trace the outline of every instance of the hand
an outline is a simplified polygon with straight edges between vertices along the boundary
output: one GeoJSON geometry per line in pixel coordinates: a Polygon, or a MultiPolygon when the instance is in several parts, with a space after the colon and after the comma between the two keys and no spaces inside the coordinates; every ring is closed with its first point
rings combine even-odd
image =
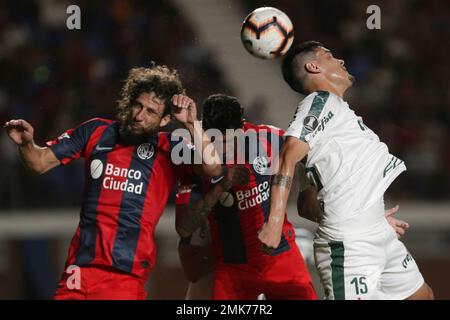
{"type": "Polygon", "coordinates": [[[9,138],[15,143],[20,146],[22,146],[33,141],[34,134],[34,130],[32,126],[25,120],[20,119],[18,120],[11,120],[5,123],[4,127],[6,128],[9,138]]]}
{"type": "Polygon", "coordinates": [[[229,183],[231,188],[232,187],[239,185],[243,185],[248,184],[248,183],[250,179],[250,173],[248,169],[247,169],[245,165],[233,165],[235,166],[230,166],[227,170],[227,172],[224,181],[229,183]]]}
{"type": "Polygon", "coordinates": [[[258,234],[258,238],[262,243],[262,251],[267,254],[271,254],[279,245],[281,238],[282,229],[283,221],[275,221],[275,217],[269,217],[269,222],[265,223],[260,230],[258,234]]]}
{"type": "Polygon", "coordinates": [[[172,115],[175,119],[184,124],[189,124],[193,125],[196,120],[197,122],[197,111],[195,102],[187,96],[183,95],[174,95],[172,98],[172,102],[175,107],[172,113],[172,115]]]}
{"type": "Polygon", "coordinates": [[[397,233],[397,237],[399,238],[405,234],[406,229],[408,229],[410,225],[406,222],[402,220],[398,219],[394,217],[395,213],[397,213],[399,209],[399,205],[396,205],[396,206],[392,208],[385,211],[385,216],[388,222],[395,231],[397,233]]]}

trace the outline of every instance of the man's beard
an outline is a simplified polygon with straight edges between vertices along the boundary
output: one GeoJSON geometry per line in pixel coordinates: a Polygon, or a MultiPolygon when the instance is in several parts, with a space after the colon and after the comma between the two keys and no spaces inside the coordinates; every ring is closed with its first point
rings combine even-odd
{"type": "Polygon", "coordinates": [[[120,139],[127,145],[139,145],[141,144],[150,142],[158,132],[158,128],[148,130],[137,133],[133,132],[129,127],[130,123],[126,122],[121,124],[119,132],[120,132],[120,139]]]}

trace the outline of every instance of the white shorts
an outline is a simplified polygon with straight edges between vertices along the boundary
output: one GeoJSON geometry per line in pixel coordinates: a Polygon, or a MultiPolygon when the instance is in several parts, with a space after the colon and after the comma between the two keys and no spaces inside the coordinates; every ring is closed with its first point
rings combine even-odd
{"type": "Polygon", "coordinates": [[[369,235],[352,238],[345,238],[341,241],[332,241],[318,237],[314,241],[314,249],[315,261],[325,293],[326,299],[347,300],[402,300],[411,296],[423,285],[424,281],[416,263],[402,242],[398,240],[395,232],[385,219],[386,223],[377,231],[369,235]]]}

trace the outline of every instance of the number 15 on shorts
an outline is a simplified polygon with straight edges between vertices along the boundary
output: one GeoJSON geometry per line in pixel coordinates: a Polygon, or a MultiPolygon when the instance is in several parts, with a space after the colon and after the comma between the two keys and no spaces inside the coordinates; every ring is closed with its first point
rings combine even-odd
{"type": "Polygon", "coordinates": [[[368,292],[368,288],[366,282],[366,277],[362,276],[359,277],[355,277],[351,280],[350,284],[354,287],[356,296],[357,295],[361,295],[369,293],[368,292]]]}

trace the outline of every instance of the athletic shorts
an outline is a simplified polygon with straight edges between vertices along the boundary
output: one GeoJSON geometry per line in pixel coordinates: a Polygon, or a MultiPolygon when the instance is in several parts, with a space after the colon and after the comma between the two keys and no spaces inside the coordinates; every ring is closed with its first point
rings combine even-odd
{"type": "Polygon", "coordinates": [[[114,268],[89,266],[83,267],[76,267],[67,272],[65,272],[59,282],[55,295],[55,300],[144,300],[147,296],[145,289],[145,281],[136,276],[113,269],[114,268]]]}
{"type": "Polygon", "coordinates": [[[384,218],[380,229],[369,235],[346,238],[341,241],[333,241],[318,237],[314,240],[314,249],[315,261],[325,293],[326,299],[346,300],[402,300],[411,296],[424,284],[424,280],[415,261],[404,245],[397,237],[396,233],[384,218]]]}
{"type": "Polygon", "coordinates": [[[316,300],[317,296],[311,280],[311,278],[302,256],[294,242],[292,242],[290,250],[274,256],[264,255],[258,263],[244,264],[221,264],[215,268],[215,276],[213,288],[213,300],[256,300],[262,293],[269,300],[316,300]]]}

